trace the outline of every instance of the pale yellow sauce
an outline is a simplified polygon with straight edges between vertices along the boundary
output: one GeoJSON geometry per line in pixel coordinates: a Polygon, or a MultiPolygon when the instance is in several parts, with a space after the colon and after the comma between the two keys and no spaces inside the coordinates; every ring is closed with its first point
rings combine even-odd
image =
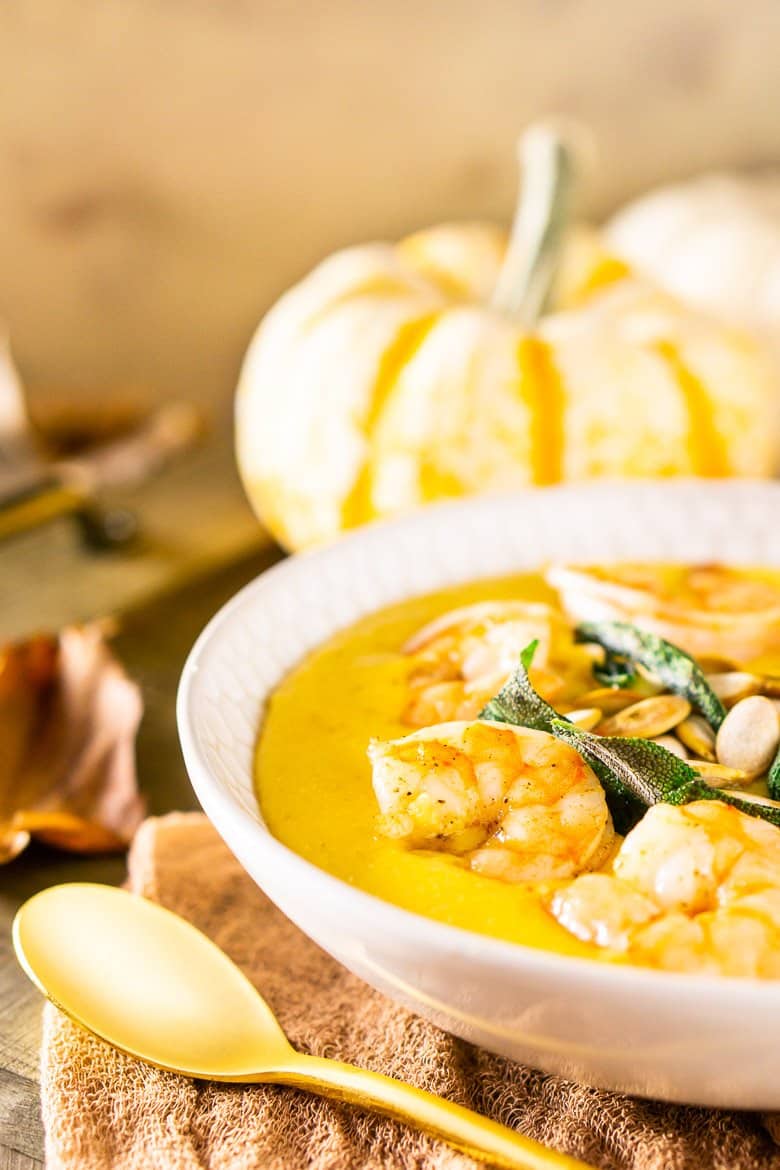
{"type": "Polygon", "coordinates": [[[366,748],[371,737],[393,738],[411,731],[399,721],[406,699],[405,680],[409,662],[399,653],[403,642],[426,622],[449,609],[479,600],[513,598],[554,601],[555,595],[538,575],[480,582],[405,602],[370,616],[326,643],[288,676],[271,699],[256,754],[256,783],[264,816],[272,833],[297,853],[328,872],[387,901],[435,919],[484,934],[562,953],[605,958],[604,950],[580,942],[560,926],[545,909],[537,887],[513,885],[479,875],[443,854],[414,852],[376,834],[377,811],[366,748]]]}

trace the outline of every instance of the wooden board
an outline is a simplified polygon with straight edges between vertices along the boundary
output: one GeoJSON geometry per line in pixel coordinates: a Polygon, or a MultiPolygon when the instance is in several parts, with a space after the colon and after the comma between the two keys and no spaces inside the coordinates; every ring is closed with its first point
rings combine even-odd
{"type": "Polygon", "coordinates": [[[139,519],[138,539],[121,552],[91,552],[84,547],[73,519],[61,519],[0,545],[0,642],[33,629],[55,629],[66,623],[134,607],[252,552],[272,545],[247,504],[234,466],[231,435],[222,431],[139,487],[116,494],[107,502],[131,509],[139,519]]]}

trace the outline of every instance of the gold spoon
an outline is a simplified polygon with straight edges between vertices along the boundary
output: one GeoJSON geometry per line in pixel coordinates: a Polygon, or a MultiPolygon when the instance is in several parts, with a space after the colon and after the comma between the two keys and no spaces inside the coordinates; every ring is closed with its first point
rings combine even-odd
{"type": "Polygon", "coordinates": [[[593,1170],[578,1160],[547,1149],[535,1141],[460,1106],[399,1081],[334,1060],[301,1054],[292,1048],[268,1005],[240,970],[210,939],[177,915],[141,897],[101,884],[76,883],[52,887],[30,898],[17,913],[13,927],[13,944],[23,969],[48,998],[76,1022],[120,1050],[160,1068],[196,1078],[221,1081],[280,1083],[305,1089],[404,1121],[484,1161],[513,1170],[593,1170]]]}

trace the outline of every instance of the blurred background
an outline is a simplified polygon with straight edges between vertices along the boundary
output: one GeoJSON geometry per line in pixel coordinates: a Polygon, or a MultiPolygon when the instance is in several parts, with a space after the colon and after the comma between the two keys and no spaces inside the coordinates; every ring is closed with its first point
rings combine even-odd
{"type": "Polygon", "coordinates": [[[752,165],[780,159],[780,7],[775,0],[655,0],[654,4],[606,0],[337,0],[285,3],[268,0],[61,0],[57,4],[18,0],[0,6],[0,314],[9,325],[17,360],[31,395],[103,397],[119,386],[133,385],[151,396],[184,395],[208,404],[226,421],[242,352],[262,312],[285,287],[331,249],[352,241],[386,237],[453,216],[509,218],[516,188],[515,138],[527,121],[552,112],[574,115],[594,128],[600,156],[584,190],[585,211],[597,217],[652,183],[714,167],[752,165]]]}

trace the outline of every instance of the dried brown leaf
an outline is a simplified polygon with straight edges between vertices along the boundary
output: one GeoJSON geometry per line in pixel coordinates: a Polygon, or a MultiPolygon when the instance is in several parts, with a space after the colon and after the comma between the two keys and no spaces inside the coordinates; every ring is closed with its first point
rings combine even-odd
{"type": "Polygon", "coordinates": [[[142,712],[141,694],[110,651],[99,624],[67,628],[57,636],[45,634],[9,645],[0,651],[0,865],[15,858],[33,837],[64,850],[89,853],[124,849],[143,815],[143,803],[136,785],[135,739],[142,712]]]}

